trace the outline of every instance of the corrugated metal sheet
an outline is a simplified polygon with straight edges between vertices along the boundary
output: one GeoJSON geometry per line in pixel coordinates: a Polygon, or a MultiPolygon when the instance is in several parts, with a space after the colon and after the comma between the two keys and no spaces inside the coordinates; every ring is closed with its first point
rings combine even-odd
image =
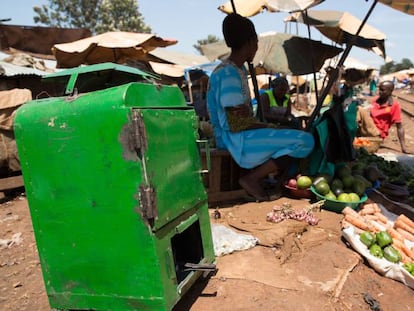
{"type": "Polygon", "coordinates": [[[205,63],[209,62],[209,60],[206,56],[202,55],[198,55],[178,52],[164,48],[158,48],[148,53],[166,62],[177,65],[188,67],[205,63]]]}
{"type": "Polygon", "coordinates": [[[6,62],[0,61],[0,76],[5,76],[10,77],[8,76],[27,75],[35,75],[42,76],[46,74],[48,74],[48,72],[42,71],[37,69],[19,66],[6,62]]]}

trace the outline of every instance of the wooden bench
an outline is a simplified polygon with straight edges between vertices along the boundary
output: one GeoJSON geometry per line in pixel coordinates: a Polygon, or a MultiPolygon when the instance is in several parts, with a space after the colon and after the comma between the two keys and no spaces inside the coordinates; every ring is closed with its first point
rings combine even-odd
{"type": "MultiPolygon", "coordinates": [[[[208,201],[209,205],[214,205],[220,203],[242,200],[246,197],[246,193],[239,185],[238,180],[245,170],[239,167],[237,163],[233,159],[227,150],[222,150],[211,148],[213,149],[209,149],[210,157],[210,171],[205,175],[203,180],[208,194],[208,201]]],[[[201,152],[203,167],[207,169],[206,150],[202,148],[201,152]]]]}

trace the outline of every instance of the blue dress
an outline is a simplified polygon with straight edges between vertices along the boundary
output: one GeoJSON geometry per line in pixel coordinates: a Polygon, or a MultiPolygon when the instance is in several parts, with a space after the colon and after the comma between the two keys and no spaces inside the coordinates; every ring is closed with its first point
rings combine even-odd
{"type": "Polygon", "coordinates": [[[285,155],[297,158],[306,158],[314,148],[314,140],[312,135],[303,131],[292,129],[280,129],[266,128],[247,130],[236,132],[231,132],[227,120],[225,108],[230,107],[237,106],[244,103],[251,103],[250,90],[248,86],[247,73],[246,68],[240,68],[229,61],[223,61],[214,71],[210,77],[207,96],[207,105],[216,140],[216,148],[228,150],[238,165],[243,168],[250,169],[259,166],[271,158],[275,159],[285,155]]]}

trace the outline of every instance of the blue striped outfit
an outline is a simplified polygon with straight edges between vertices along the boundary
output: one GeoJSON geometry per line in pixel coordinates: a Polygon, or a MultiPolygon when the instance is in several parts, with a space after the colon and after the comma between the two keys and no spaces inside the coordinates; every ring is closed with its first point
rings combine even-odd
{"type": "Polygon", "coordinates": [[[207,98],[207,104],[216,140],[216,146],[220,149],[227,149],[231,154],[233,158],[240,167],[248,169],[256,167],[262,164],[271,158],[275,159],[285,155],[297,158],[303,158],[308,156],[314,147],[314,140],[312,135],[303,131],[291,129],[280,129],[266,128],[247,130],[236,132],[231,132],[227,120],[225,108],[239,105],[245,103],[250,103],[250,91],[248,86],[247,73],[245,68],[239,68],[229,61],[223,61],[214,71],[210,77],[207,98]]]}

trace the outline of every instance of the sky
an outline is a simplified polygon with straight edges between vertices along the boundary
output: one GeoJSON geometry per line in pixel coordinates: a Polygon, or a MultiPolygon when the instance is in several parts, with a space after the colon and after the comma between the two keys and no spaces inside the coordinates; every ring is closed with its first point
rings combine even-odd
{"type": "MultiPolygon", "coordinates": [[[[222,39],[221,24],[225,14],[216,9],[227,0],[138,0],[138,6],[146,24],[150,26],[154,34],[163,38],[170,38],[178,40],[177,44],[167,48],[176,51],[191,54],[198,54],[193,47],[199,40],[206,39],[210,34],[222,39]]],[[[400,62],[402,58],[409,58],[414,64],[414,34],[412,27],[414,16],[403,13],[378,2],[369,18],[367,23],[381,31],[386,35],[385,47],[387,55],[395,62],[400,62]]],[[[50,3],[46,0],[2,0],[0,19],[11,18],[10,22],[4,23],[12,25],[35,25],[33,21],[34,12],[32,7],[50,3]]],[[[264,12],[251,18],[259,34],[267,31],[285,32],[306,37],[308,36],[307,30],[304,25],[299,25],[298,30],[295,23],[284,24],[283,20],[289,13],[275,13],[264,12]]],[[[368,12],[373,0],[326,0],[312,9],[319,10],[329,10],[346,11],[362,20],[368,12]]],[[[349,56],[373,68],[378,68],[385,63],[381,57],[373,53],[357,47],[353,47],[349,56]]],[[[316,30],[311,30],[311,38],[328,44],[332,43],[327,39],[316,30]]]]}

